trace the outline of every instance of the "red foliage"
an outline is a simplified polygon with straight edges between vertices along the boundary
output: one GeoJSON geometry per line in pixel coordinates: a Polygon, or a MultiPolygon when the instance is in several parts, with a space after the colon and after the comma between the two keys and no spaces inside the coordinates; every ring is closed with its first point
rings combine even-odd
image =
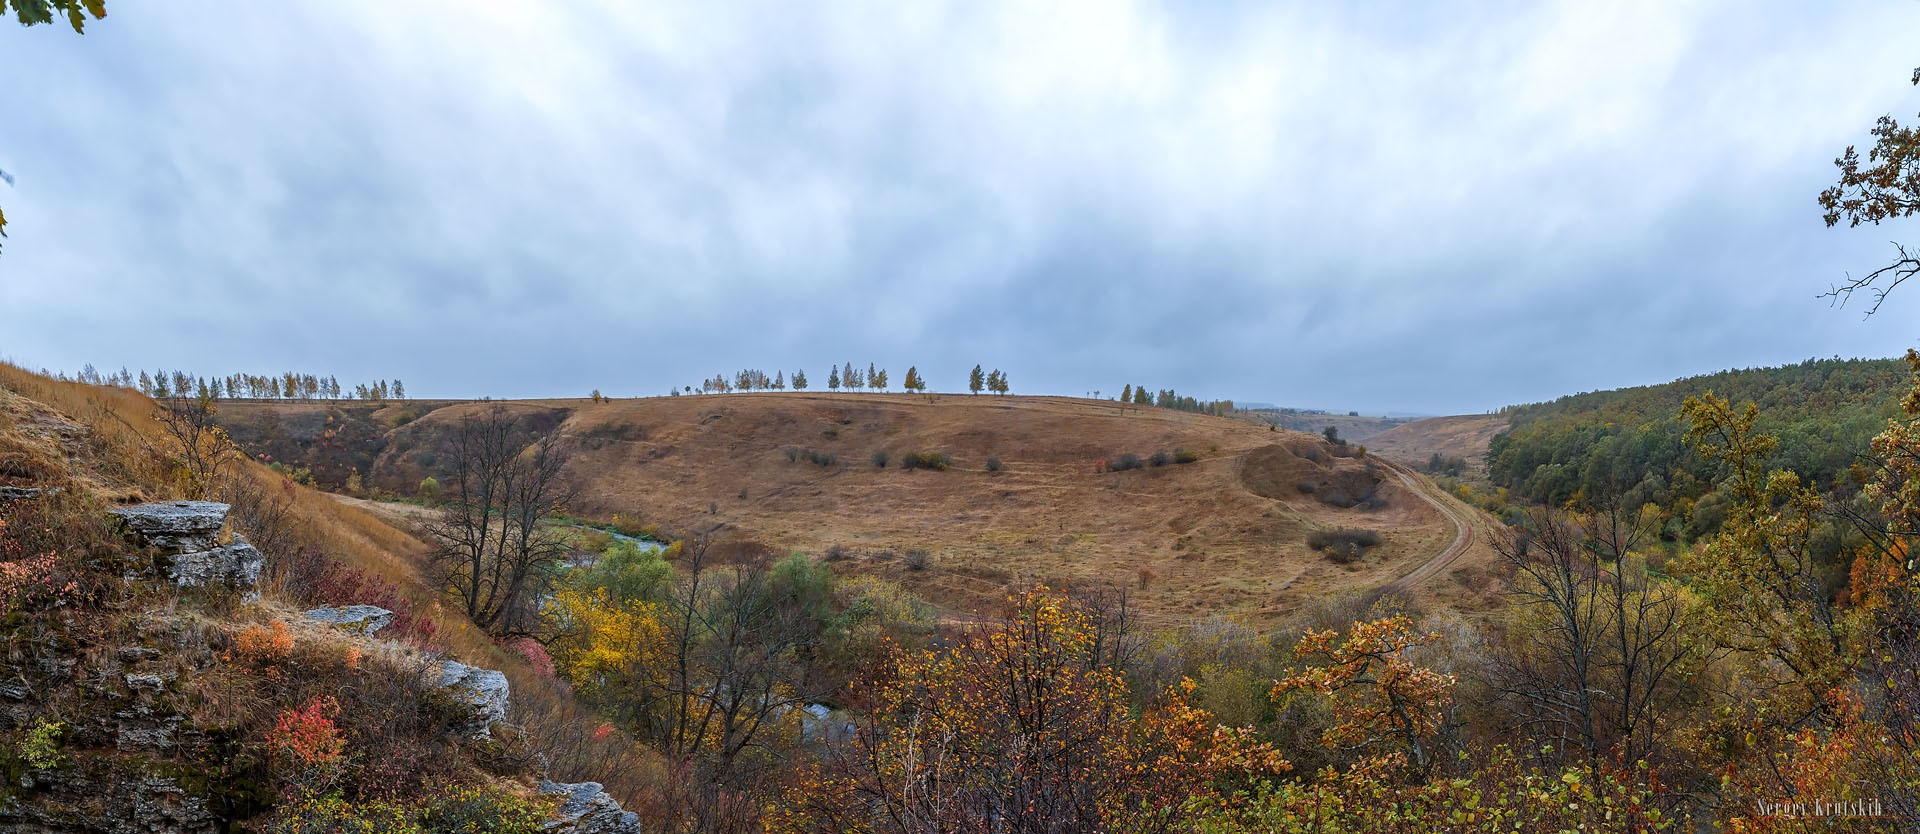
{"type": "Polygon", "coordinates": [[[528,661],[536,675],[545,680],[556,680],[556,671],[554,661],[544,646],[539,642],[529,637],[519,637],[501,643],[519,654],[528,661]]]}
{"type": "Polygon", "coordinates": [[[265,741],[272,760],[296,787],[325,786],[338,777],[343,768],[346,739],[332,720],[340,714],[340,704],[329,696],[313,698],[302,708],[282,711],[277,717],[275,726],[267,732],[265,741]]]}
{"type": "Polygon", "coordinates": [[[6,612],[16,607],[50,601],[75,592],[77,585],[63,574],[61,561],[55,553],[27,556],[25,545],[8,533],[8,524],[5,518],[0,518],[0,612],[6,612]]]}

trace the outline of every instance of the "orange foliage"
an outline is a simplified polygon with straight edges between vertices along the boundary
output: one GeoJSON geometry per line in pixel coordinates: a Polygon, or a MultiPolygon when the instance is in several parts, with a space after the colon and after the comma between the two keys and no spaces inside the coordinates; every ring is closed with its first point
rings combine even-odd
{"type": "Polygon", "coordinates": [[[231,649],[226,656],[229,661],[272,671],[290,657],[295,641],[284,622],[275,620],[268,628],[249,626],[236,635],[231,649]]]}
{"type": "Polygon", "coordinates": [[[1274,698],[1302,690],[1329,695],[1344,692],[1344,697],[1332,699],[1336,724],[1323,735],[1323,743],[1330,747],[1347,747],[1365,751],[1390,743],[1399,744],[1421,769],[1429,763],[1425,740],[1439,730],[1443,710],[1450,701],[1455,678],[1414,664],[1405,655],[1406,650],[1439,639],[1439,634],[1415,634],[1407,617],[1399,615],[1383,619],[1354,623],[1346,639],[1340,642],[1338,632],[1308,630],[1296,646],[1296,656],[1323,664],[1299,670],[1274,685],[1274,698]]]}
{"type": "Polygon", "coordinates": [[[800,779],[768,821],[771,831],[873,831],[972,830],[990,820],[1022,821],[1010,830],[1162,830],[1173,827],[1192,798],[1229,792],[1290,769],[1288,762],[1246,730],[1225,729],[1187,699],[1194,686],[1186,682],[1140,716],[1130,710],[1127,683],[1101,656],[1099,625],[1088,612],[1043,590],[1015,597],[1007,624],[973,634],[946,651],[899,652],[868,687],[876,704],[872,716],[832,747],[825,764],[800,779]]]}

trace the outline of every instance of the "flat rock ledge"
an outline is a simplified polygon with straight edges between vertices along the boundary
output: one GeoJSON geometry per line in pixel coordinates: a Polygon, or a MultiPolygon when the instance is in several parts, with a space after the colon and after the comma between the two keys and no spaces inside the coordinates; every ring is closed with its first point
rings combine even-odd
{"type": "Polygon", "coordinates": [[[218,534],[225,522],[229,509],[227,504],[204,501],[173,501],[149,503],[111,510],[148,544],[176,553],[210,550],[216,546],[218,534]]]}
{"type": "Polygon", "coordinates": [[[309,620],[331,624],[363,636],[370,636],[390,625],[395,617],[394,612],[376,606],[366,605],[351,605],[349,606],[321,608],[307,611],[303,614],[309,620]]]}
{"type": "Polygon", "coordinates": [[[462,728],[465,736],[473,740],[487,739],[491,737],[490,730],[491,723],[506,719],[509,702],[509,683],[500,671],[481,669],[449,660],[442,662],[438,686],[452,690],[461,700],[472,708],[471,720],[462,728]]]}
{"type": "Polygon", "coordinates": [[[543,779],[538,787],[542,794],[564,796],[555,820],[546,824],[545,829],[556,834],[642,834],[636,813],[626,811],[610,796],[606,794],[601,784],[592,782],[572,783],[556,783],[543,779]]]}
{"type": "Polygon", "coordinates": [[[264,563],[264,556],[255,548],[237,535],[226,545],[218,545],[218,538],[229,511],[228,504],[203,501],[175,501],[143,504],[111,510],[143,541],[173,555],[167,571],[176,584],[183,587],[223,585],[243,591],[252,600],[264,563]]]}

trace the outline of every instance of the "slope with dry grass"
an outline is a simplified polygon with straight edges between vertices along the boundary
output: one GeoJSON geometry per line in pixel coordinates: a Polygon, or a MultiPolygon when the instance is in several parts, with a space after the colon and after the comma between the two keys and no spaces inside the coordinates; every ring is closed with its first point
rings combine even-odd
{"type": "Polygon", "coordinates": [[[1508,427],[1508,419],[1501,415],[1463,415],[1421,419],[1400,425],[1372,436],[1367,442],[1370,450],[1396,461],[1416,468],[1425,466],[1434,453],[1446,458],[1457,457],[1466,460],[1471,472],[1484,473],[1488,448],[1493,438],[1508,427]]]}
{"type": "MultiPolygon", "coordinates": [[[[1393,464],[1305,435],[1226,418],[1073,398],[793,393],[614,400],[554,400],[446,405],[389,430],[366,482],[405,495],[428,476],[445,478],[449,432],[462,417],[497,405],[524,414],[531,426],[562,431],[571,447],[570,475],[582,486],[581,514],[648,521],[676,534],[712,529],[827,558],[842,573],[882,574],[954,613],[991,611],[1009,588],[1032,584],[1110,583],[1132,585],[1148,618],[1171,622],[1211,611],[1274,619],[1304,600],[1388,584],[1447,547],[1456,531],[1446,518],[1390,474],[1393,464]],[[1339,565],[1306,546],[1309,533],[1338,526],[1378,529],[1385,542],[1358,561],[1339,565]],[[942,452],[953,460],[945,471],[901,468],[901,459],[915,451],[942,452]],[[1144,461],[1138,470],[1102,471],[1126,453],[1144,461]],[[1168,453],[1165,465],[1150,465],[1159,451],[1168,453]],[[1181,449],[1194,461],[1172,462],[1181,449]]],[[[1421,589],[1440,604],[1474,607],[1481,601],[1466,589],[1439,581],[1421,589]]],[[[315,406],[231,405],[236,420],[260,421],[250,410],[315,406]]]]}
{"type": "Polygon", "coordinates": [[[35,499],[0,502],[13,522],[0,541],[60,555],[59,576],[76,578],[68,599],[8,614],[16,684],[32,692],[0,717],[12,740],[39,725],[67,727],[61,758],[68,778],[118,784],[131,772],[163,772],[194,796],[212,799],[223,817],[258,812],[268,801],[257,782],[261,733],[276,711],[326,694],[345,706],[339,720],[353,738],[398,745],[389,753],[358,752],[357,767],[370,768],[415,761],[411,776],[457,775],[478,766],[483,780],[528,771],[535,751],[546,755],[554,779],[603,781],[616,796],[631,803],[663,784],[658,758],[618,733],[595,732],[603,723],[564,690],[452,612],[445,612],[417,569],[424,544],[384,519],[290,482],[255,462],[239,461],[229,470],[228,496],[260,497],[274,507],[273,530],[245,530],[256,542],[275,541],[269,563],[335,562],[363,587],[380,589],[436,627],[430,630],[433,654],[505,672],[514,691],[512,721],[526,729],[480,758],[447,746],[431,734],[437,725],[407,681],[406,657],[356,652],[332,635],[301,626],[287,588],[269,583],[258,605],[202,594],[183,601],[168,587],[123,582],[118,565],[135,555],[106,521],[105,509],[118,504],[180,497],[156,403],[130,391],[53,380],[0,363],[0,485],[56,489],[35,499]],[[135,686],[91,679],[120,671],[158,674],[162,688],[131,692],[141,715],[185,715],[194,734],[145,753],[130,747],[100,697],[135,686]],[[291,622],[290,652],[273,669],[235,660],[240,634],[274,621],[291,622]]]}

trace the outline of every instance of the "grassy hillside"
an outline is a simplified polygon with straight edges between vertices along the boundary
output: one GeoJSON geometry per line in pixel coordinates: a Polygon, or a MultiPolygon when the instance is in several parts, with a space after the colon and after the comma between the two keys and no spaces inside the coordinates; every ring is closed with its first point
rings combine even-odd
{"type": "Polygon", "coordinates": [[[1494,437],[1507,430],[1509,422],[1505,415],[1463,415],[1420,419],[1409,423],[1403,423],[1366,439],[1370,451],[1406,465],[1425,470],[1434,454],[1445,459],[1457,458],[1464,461],[1470,471],[1481,472],[1486,464],[1488,449],[1494,437]]]}
{"type": "Polygon", "coordinates": [[[0,486],[56,490],[33,498],[0,501],[0,640],[13,647],[0,719],[1,829],[13,821],[91,814],[90,824],[112,824],[98,814],[138,807],[139,796],[115,789],[157,778],[185,792],[162,799],[176,809],[184,802],[226,822],[274,811],[287,772],[272,763],[266,738],[279,717],[319,700],[340,705],[334,720],[345,740],[348,764],[334,785],[348,797],[403,799],[452,779],[530,793],[534,751],[547,756],[547,774],[559,780],[598,780],[629,803],[659,781],[658,759],[620,734],[594,737],[597,722],[564,688],[457,616],[446,614],[418,571],[422,542],[380,517],[290,482],[257,463],[238,462],[216,497],[235,503],[229,524],[266,552],[269,570],[258,603],[137,578],[146,554],[113,529],[105,510],[121,504],[180,498],[171,450],[153,401],[123,389],[56,381],[0,363],[0,486]],[[482,750],[458,746],[443,736],[444,709],[411,682],[413,664],[441,656],[504,672],[513,688],[513,722],[526,730],[482,750]],[[315,605],[370,601],[405,613],[410,623],[400,641],[373,650],[304,621],[297,612],[315,605]],[[33,761],[18,755],[36,731],[44,743],[33,761]],[[97,789],[103,794],[86,805],[70,805],[69,794],[97,789]],[[284,650],[268,636],[284,626],[284,650]]]}
{"type": "Polygon", "coordinates": [[[1577,493],[1613,492],[1666,507],[1685,507],[1708,493],[1714,470],[1681,442],[1687,429],[1679,413],[1684,399],[1711,391],[1738,404],[1752,400],[1759,406],[1760,428],[1781,438],[1772,465],[1793,470],[1817,486],[1845,493],[1853,489],[1849,470],[1897,410],[1908,383],[1906,364],[1897,360],[1850,360],[1828,359],[1775,368],[1735,370],[1677,380],[1666,384],[1576,395],[1508,410],[1512,428],[1492,441],[1487,457],[1490,478],[1516,495],[1537,502],[1560,503],[1577,493]]]}
{"type": "MultiPolygon", "coordinates": [[[[992,611],[1010,588],[1031,584],[1110,583],[1135,586],[1144,612],[1164,621],[1215,611],[1274,618],[1303,600],[1386,584],[1447,547],[1456,531],[1447,520],[1393,477],[1390,464],[1309,435],[1273,430],[1244,420],[1071,398],[794,393],[613,400],[516,401],[502,406],[524,414],[533,428],[556,427],[569,442],[569,474],[581,488],[580,514],[656,524],[673,534],[711,527],[827,558],[841,574],[880,574],[952,612],[992,611]],[[1342,526],[1379,530],[1384,542],[1361,559],[1341,565],[1308,547],[1309,534],[1342,526]],[[944,453],[951,461],[945,470],[904,469],[901,462],[913,452],[944,453]],[[1127,455],[1138,456],[1140,468],[1107,472],[1127,455]]],[[[365,411],[367,419],[390,418],[364,479],[368,486],[410,495],[427,476],[445,481],[450,431],[463,418],[495,404],[469,403],[427,408],[404,424],[391,418],[397,407],[235,403],[224,412],[245,444],[263,426],[329,426],[365,411]]],[[[1443,601],[1463,601],[1472,594],[1449,581],[1430,588],[1443,601]]]]}

